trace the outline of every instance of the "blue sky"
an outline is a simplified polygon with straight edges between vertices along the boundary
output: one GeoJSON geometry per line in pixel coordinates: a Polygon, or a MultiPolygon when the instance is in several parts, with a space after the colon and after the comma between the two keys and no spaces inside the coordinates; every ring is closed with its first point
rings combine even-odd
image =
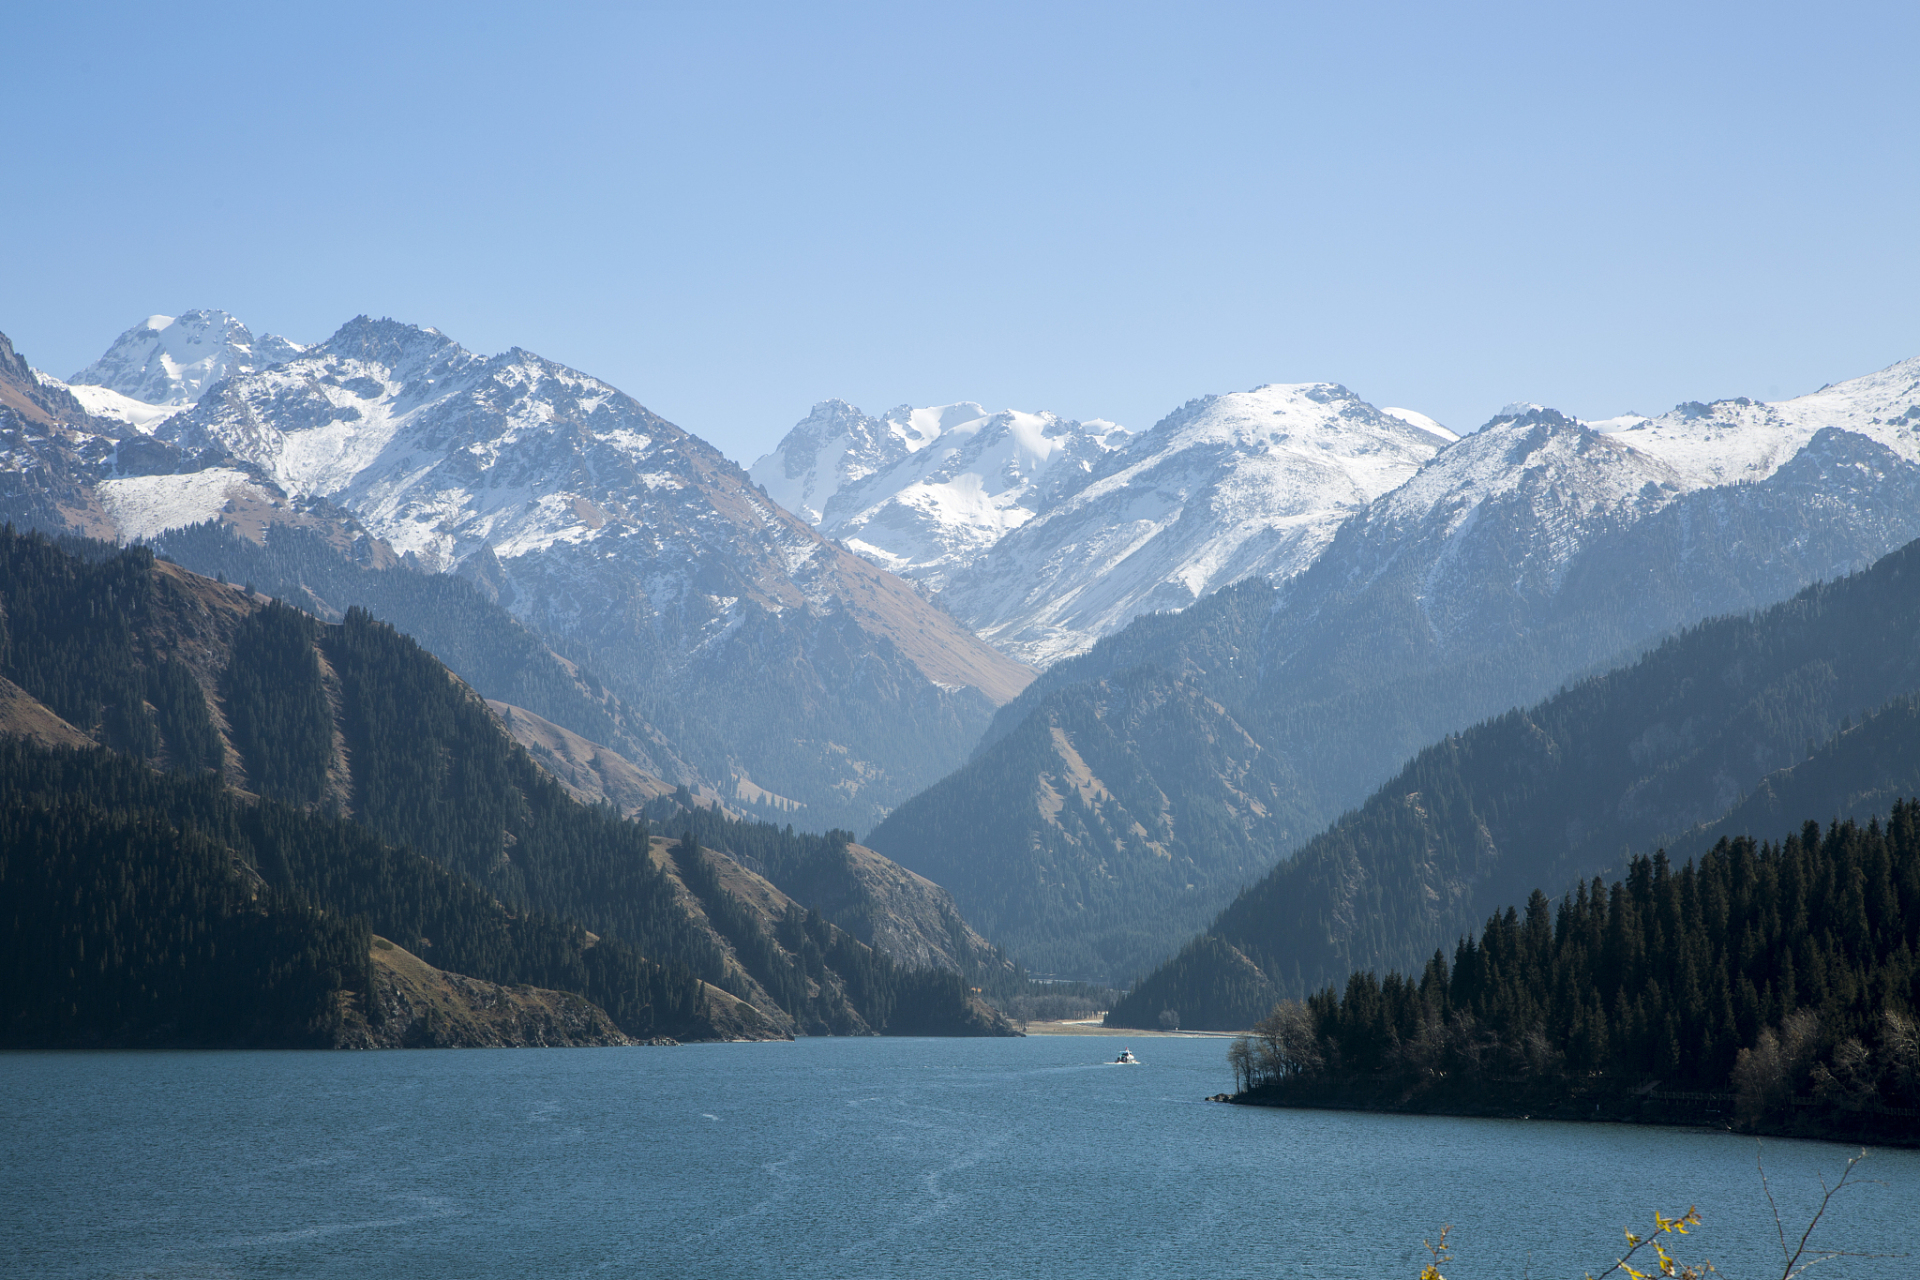
{"type": "Polygon", "coordinates": [[[1278,381],[1330,380],[1469,430],[1511,399],[1535,399],[1590,418],[1730,395],[1789,396],[1920,353],[1920,5],[1126,5],[122,5],[23,5],[7,17],[5,267],[0,273],[0,326],[34,364],[66,376],[147,313],[222,306],[260,330],[313,342],[361,311],[437,326],[475,351],[521,346],[597,374],[748,463],[818,400],[838,395],[871,410],[964,399],[1146,426],[1191,396],[1278,381]]]}

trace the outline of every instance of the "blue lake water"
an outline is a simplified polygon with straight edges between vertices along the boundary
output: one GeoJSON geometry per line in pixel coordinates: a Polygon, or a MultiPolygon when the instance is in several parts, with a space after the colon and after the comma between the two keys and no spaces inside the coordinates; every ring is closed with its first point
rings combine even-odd
{"type": "MultiPolygon", "coordinates": [[[[1781,1267],[1749,1137],[1625,1126],[1463,1120],[1237,1108],[1200,1101],[1231,1086],[1221,1039],[1150,1039],[1133,1044],[1142,1066],[1113,1067],[1114,1038],[1032,1038],[1024,1040],[830,1040],[645,1049],[296,1053],[0,1054],[0,1270],[17,1277],[972,1277],[1414,1277],[1443,1221],[1455,1224],[1449,1279],[1596,1274],[1619,1254],[1622,1225],[1697,1202],[1706,1218],[1688,1254],[1710,1257],[1729,1277],[1778,1276],[1781,1267]]],[[[1885,1182],[1847,1193],[1822,1238],[1853,1249],[1920,1252],[1920,1152],[1876,1149],[1862,1172],[1885,1182]]],[[[1770,1140],[1763,1155],[1789,1223],[1804,1223],[1822,1176],[1837,1177],[1850,1148],[1770,1140]]],[[[1830,1262],[1815,1277],[1915,1277],[1920,1259],[1830,1262]]]]}

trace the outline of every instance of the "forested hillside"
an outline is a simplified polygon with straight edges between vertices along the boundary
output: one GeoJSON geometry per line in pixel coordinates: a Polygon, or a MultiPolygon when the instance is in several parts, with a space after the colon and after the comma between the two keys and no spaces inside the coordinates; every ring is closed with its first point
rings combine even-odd
{"type": "MultiPolygon", "coordinates": [[[[685,881],[663,867],[645,824],[577,803],[506,734],[482,700],[411,640],[355,608],[336,626],[155,561],[148,551],[82,546],[89,559],[10,530],[0,535],[0,674],[89,737],[117,749],[114,765],[39,774],[7,793],[9,805],[87,805],[196,834],[263,879],[267,889],[346,921],[359,919],[440,967],[491,981],[539,983],[589,995],[631,1036],[716,1034],[699,981],[758,1005],[764,1031],[883,1031],[898,1026],[964,1032],[990,1027],[958,978],[899,966],[823,921],[799,921],[819,956],[798,935],[777,944],[711,927],[735,916],[730,892],[690,902],[685,881]],[[259,795],[248,804],[230,786],[259,795]]],[[[195,882],[212,920],[244,915],[219,884],[195,882]]],[[[45,928],[82,928],[53,912],[45,928]]],[[[122,871],[87,872],[96,888],[122,871]]],[[[679,869],[701,884],[698,858],[679,869]]]]}
{"type": "Polygon", "coordinates": [[[628,1036],[706,1037],[714,1034],[692,966],[714,966],[691,931],[590,943],[584,929],[542,912],[510,911],[473,883],[422,856],[381,842],[357,823],[317,816],[271,800],[244,801],[209,773],[165,775],[106,750],[50,750],[0,738],[0,818],[8,827],[0,884],[9,980],[0,1034],[8,1044],[329,1044],[351,1010],[377,1022],[378,1006],[369,1002],[369,931],[391,938],[448,970],[487,980],[579,992],[605,1010],[628,1036]],[[636,945],[668,961],[650,961],[636,945]]]}
{"type": "MultiPolygon", "coordinates": [[[[591,669],[563,659],[496,602],[498,588],[477,565],[472,575],[424,573],[399,564],[373,563],[375,547],[366,539],[344,548],[318,530],[288,523],[271,523],[259,530],[258,540],[241,535],[230,523],[209,521],[164,532],[150,542],[155,552],[201,575],[248,586],[335,622],[356,606],[409,635],[484,696],[527,709],[586,738],[610,746],[642,768],[673,783],[693,781],[693,772],[645,714],[612,692],[591,669]]],[[[697,725],[680,725],[678,732],[698,734],[697,725]]],[[[333,513],[343,525],[351,520],[344,511],[333,513]]],[[[680,720],[670,707],[654,709],[680,720]]]]}
{"type": "Polygon", "coordinates": [[[1768,611],[1707,622],[1674,638],[1631,666],[1584,682],[1524,712],[1511,712],[1430,746],[1373,796],[1236,899],[1207,931],[1216,941],[1196,945],[1147,978],[1111,1014],[1116,1025],[1155,1026],[1161,1010],[1177,1010],[1184,1026],[1243,1027],[1278,995],[1302,995],[1364,969],[1413,968],[1498,906],[1541,884],[1555,891],[1622,865],[1627,854],[1721,817],[1768,774],[1815,754],[1845,720],[1920,688],[1920,543],[1845,579],[1812,588],[1768,611]]]}
{"type": "Polygon", "coordinates": [[[1229,1054],[1246,1101],[1591,1118],[1732,1119],[1763,1130],[1861,1137],[1920,1133],[1920,801],[1903,801],[1869,824],[1811,822],[1776,844],[1726,838],[1677,870],[1664,854],[1633,859],[1624,880],[1583,883],[1556,906],[1536,889],[1522,914],[1509,906],[1447,953],[1437,950],[1421,972],[1354,973],[1343,986],[1277,1005],[1229,1054]]]}
{"type": "Polygon", "coordinates": [[[1747,796],[1720,818],[1667,841],[1668,855],[1678,861],[1700,856],[1725,837],[1758,836],[1790,827],[1797,815],[1814,815],[1828,822],[1852,819],[1862,824],[1886,812],[1902,797],[1920,796],[1920,695],[1908,695],[1857,718],[1844,715],[1840,732],[1810,752],[1806,759],[1765,776],[1747,796]]]}

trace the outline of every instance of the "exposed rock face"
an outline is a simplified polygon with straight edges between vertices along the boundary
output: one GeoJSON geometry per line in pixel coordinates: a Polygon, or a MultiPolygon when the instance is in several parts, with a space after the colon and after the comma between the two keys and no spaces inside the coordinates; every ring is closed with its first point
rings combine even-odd
{"type": "Polygon", "coordinates": [[[372,949],[373,1009],[351,1009],[334,1043],[338,1048],[446,1048],[622,1046],[639,1043],[622,1034],[602,1010],[578,995],[524,986],[504,986],[442,971],[383,938],[376,938],[372,949]]]}
{"type": "Polygon", "coordinates": [[[993,948],[962,916],[945,888],[856,843],[847,847],[854,874],[870,906],[871,928],[863,939],[904,967],[944,969],[963,973],[989,959],[993,948]]]}
{"type": "Polygon", "coordinates": [[[0,411],[10,410],[29,423],[41,426],[56,424],[95,430],[103,425],[92,422],[86,408],[69,389],[56,381],[39,376],[15,351],[5,334],[0,334],[0,411]]]}
{"type": "Polygon", "coordinates": [[[116,424],[96,419],[59,383],[41,377],[17,354],[4,334],[0,334],[0,512],[16,524],[99,537],[113,537],[115,526],[93,490],[93,482],[108,471],[118,442],[116,424]]]}
{"type": "Polygon", "coordinates": [[[488,704],[515,739],[578,800],[586,804],[610,803],[624,813],[634,813],[655,797],[673,793],[674,786],[646,772],[610,748],[588,740],[525,709],[491,699],[488,704]]]}

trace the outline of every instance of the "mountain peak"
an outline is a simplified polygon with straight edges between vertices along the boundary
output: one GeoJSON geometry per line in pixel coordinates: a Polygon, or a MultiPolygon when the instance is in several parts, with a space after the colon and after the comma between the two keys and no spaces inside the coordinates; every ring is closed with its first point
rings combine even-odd
{"type": "Polygon", "coordinates": [[[304,348],[274,334],[256,340],[248,327],[226,311],[199,309],[175,317],[154,313],[121,334],[99,359],[67,380],[72,385],[100,387],[146,405],[182,407],[195,403],[209,388],[231,374],[248,373],[295,358],[304,348]]]}
{"type": "Polygon", "coordinates": [[[1502,425],[1517,424],[1525,426],[1540,425],[1552,427],[1581,427],[1583,424],[1555,409],[1532,402],[1514,402],[1505,406],[1484,425],[1482,430],[1502,425]]]}
{"type": "Polygon", "coordinates": [[[1908,462],[1920,462],[1920,356],[1789,400],[1762,403],[1745,397],[1685,402],[1654,418],[1627,417],[1591,425],[1675,468],[1695,487],[1764,481],[1789,462],[1824,428],[1838,428],[1872,440],[1908,462]]]}
{"type": "MultiPolygon", "coordinates": [[[[841,533],[837,522],[852,514],[849,504],[853,488],[936,446],[951,446],[933,466],[964,471],[966,463],[955,463],[953,450],[987,447],[983,433],[1011,430],[1031,436],[1024,448],[1044,460],[1060,450],[1054,441],[1080,431],[1080,424],[1064,423],[1053,414],[1009,410],[996,414],[971,401],[919,408],[901,404],[874,418],[843,399],[821,401],[783,437],[776,449],[755,462],[748,473],[776,502],[832,535],[841,533]]],[[[889,554],[868,557],[897,570],[913,558],[889,554]]],[[[1102,442],[1119,429],[1108,422],[1091,429],[1102,442]]],[[[884,498],[871,495],[858,506],[863,511],[884,498]]],[[[1015,462],[1015,475],[1031,475],[1031,458],[1024,470],[1015,462]]],[[[917,483],[903,475],[901,485],[917,483]]]]}
{"type": "Polygon", "coordinates": [[[1039,665],[1076,654],[1145,612],[1181,610],[1210,592],[1252,576],[1281,582],[1312,563],[1344,519],[1405,482],[1455,436],[1376,409],[1339,383],[1277,383],[1189,400],[1142,435],[1103,455],[1089,479],[1007,534],[950,581],[941,598],[949,610],[1002,650],[1039,665]]]}
{"type": "Polygon", "coordinates": [[[346,322],[314,352],[374,363],[398,370],[412,360],[427,358],[459,346],[437,329],[413,325],[388,318],[374,319],[363,313],[346,322]]]}
{"type": "Polygon", "coordinates": [[[756,463],[755,477],[770,488],[780,483],[814,524],[864,558],[918,582],[923,590],[938,590],[951,572],[969,563],[996,540],[1087,483],[1125,436],[1124,430],[1107,421],[1084,425],[1052,414],[1007,410],[990,413],[975,401],[916,409],[902,405],[877,419],[840,417],[837,435],[824,440],[791,432],[778,453],[756,463]]]}

